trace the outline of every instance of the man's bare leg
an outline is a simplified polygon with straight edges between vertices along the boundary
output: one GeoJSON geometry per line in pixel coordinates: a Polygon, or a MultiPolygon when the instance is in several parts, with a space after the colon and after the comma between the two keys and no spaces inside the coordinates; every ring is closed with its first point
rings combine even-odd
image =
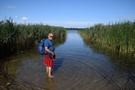
{"type": "Polygon", "coordinates": [[[52,78],[55,77],[51,75],[51,69],[53,68],[49,67],[48,68],[48,77],[52,78]]]}
{"type": "Polygon", "coordinates": [[[48,76],[49,72],[49,68],[46,64],[46,73],[48,76]]]}

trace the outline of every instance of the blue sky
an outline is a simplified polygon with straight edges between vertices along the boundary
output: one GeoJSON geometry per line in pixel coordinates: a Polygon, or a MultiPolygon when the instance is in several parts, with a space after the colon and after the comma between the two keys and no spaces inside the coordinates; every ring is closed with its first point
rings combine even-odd
{"type": "Polygon", "coordinates": [[[27,23],[36,24],[40,23],[45,24],[56,26],[71,27],[75,27],[82,28],[87,27],[100,23],[106,24],[111,23],[128,20],[133,21],[135,21],[135,0],[0,0],[0,20],[8,19],[10,17],[12,18],[14,22],[19,23],[27,23]]]}

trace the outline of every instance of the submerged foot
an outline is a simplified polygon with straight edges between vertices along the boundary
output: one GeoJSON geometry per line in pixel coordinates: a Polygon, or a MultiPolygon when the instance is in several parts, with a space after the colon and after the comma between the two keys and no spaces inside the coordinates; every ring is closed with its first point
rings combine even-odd
{"type": "Polygon", "coordinates": [[[47,76],[50,78],[54,78],[54,76],[50,75],[47,76]]]}

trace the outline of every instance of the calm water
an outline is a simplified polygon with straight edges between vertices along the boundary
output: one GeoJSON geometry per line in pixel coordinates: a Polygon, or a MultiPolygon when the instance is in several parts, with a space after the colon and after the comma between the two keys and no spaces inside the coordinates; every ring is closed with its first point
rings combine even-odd
{"type": "Polygon", "coordinates": [[[91,48],[86,47],[82,39],[76,30],[69,30],[67,33],[67,38],[64,44],[61,45],[57,47],[56,48],[55,52],[57,56],[57,60],[53,63],[55,63],[52,73],[55,78],[53,79],[48,78],[45,73],[45,67],[43,64],[43,56],[39,55],[36,50],[31,50],[15,56],[10,57],[8,62],[5,63],[5,68],[7,68],[7,70],[8,74],[13,76],[14,77],[14,81],[10,84],[9,89],[31,90],[134,90],[134,86],[135,86],[132,76],[128,72],[124,71],[121,70],[110,62],[109,57],[105,55],[94,52],[91,48]]]}

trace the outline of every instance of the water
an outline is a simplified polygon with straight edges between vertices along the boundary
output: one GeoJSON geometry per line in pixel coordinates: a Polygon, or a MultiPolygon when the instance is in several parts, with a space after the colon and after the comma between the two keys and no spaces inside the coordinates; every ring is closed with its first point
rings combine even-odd
{"type": "Polygon", "coordinates": [[[8,87],[9,89],[32,90],[134,90],[135,86],[133,79],[134,78],[132,74],[128,73],[125,71],[119,70],[119,68],[110,62],[110,61],[109,57],[103,54],[98,53],[94,52],[91,48],[86,47],[82,39],[76,30],[69,30],[67,33],[67,38],[64,44],[61,45],[57,47],[56,48],[55,52],[57,56],[57,60],[53,62],[55,65],[53,69],[52,74],[55,78],[53,79],[48,78],[45,73],[45,67],[43,64],[43,56],[39,55],[36,50],[31,50],[18,55],[13,56],[9,58],[8,57],[8,62],[5,63],[5,67],[7,71],[8,74],[13,77],[13,81],[8,87]]]}

